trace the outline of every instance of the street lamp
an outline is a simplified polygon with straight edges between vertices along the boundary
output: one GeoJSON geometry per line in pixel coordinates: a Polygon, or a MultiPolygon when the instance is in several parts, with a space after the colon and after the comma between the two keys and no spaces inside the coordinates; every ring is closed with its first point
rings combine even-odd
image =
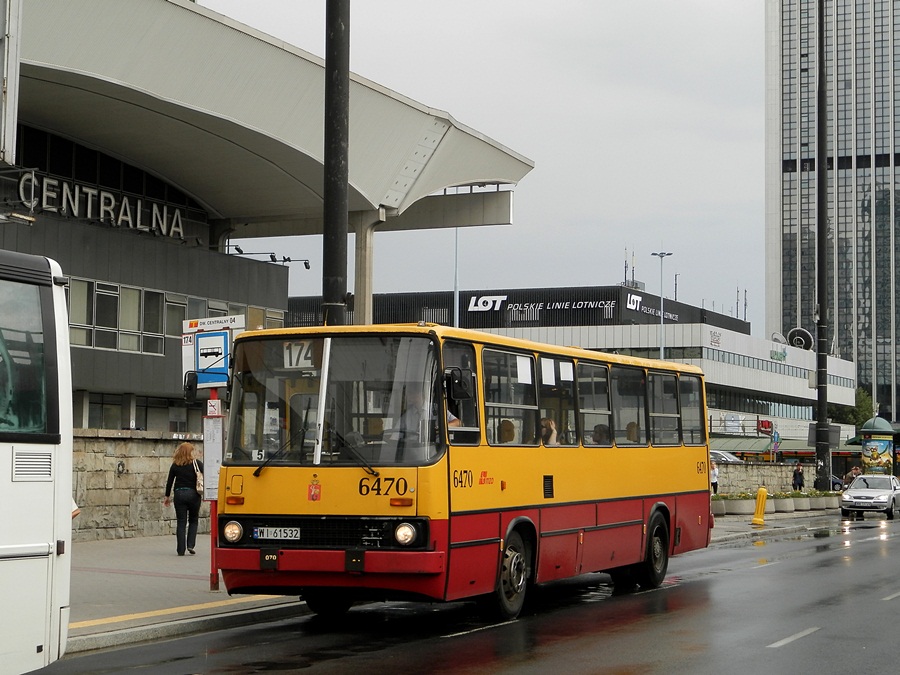
{"type": "Polygon", "coordinates": [[[660,258],[660,335],[659,339],[660,345],[660,359],[664,359],[664,292],[663,285],[664,281],[663,272],[663,264],[664,258],[674,254],[671,252],[660,251],[662,252],[654,252],[650,254],[660,258]]]}

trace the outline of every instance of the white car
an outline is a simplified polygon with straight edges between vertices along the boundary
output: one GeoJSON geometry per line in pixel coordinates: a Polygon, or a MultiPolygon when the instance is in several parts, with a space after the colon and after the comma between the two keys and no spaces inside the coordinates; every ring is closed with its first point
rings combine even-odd
{"type": "Polygon", "coordinates": [[[900,506],[900,482],[896,477],[888,475],[858,475],[841,496],[841,517],[848,517],[855,513],[862,514],[868,511],[880,512],[885,513],[887,519],[893,519],[895,512],[900,506]]]}
{"type": "Polygon", "coordinates": [[[717,450],[709,450],[710,459],[718,464],[731,463],[744,463],[741,459],[729,452],[717,450]]]}

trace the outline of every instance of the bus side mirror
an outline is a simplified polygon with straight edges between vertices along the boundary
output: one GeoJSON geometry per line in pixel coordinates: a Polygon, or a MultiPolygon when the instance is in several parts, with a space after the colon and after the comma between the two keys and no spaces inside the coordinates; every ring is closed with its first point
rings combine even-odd
{"type": "Polygon", "coordinates": [[[189,371],[185,373],[183,386],[185,399],[188,403],[192,403],[197,400],[198,380],[198,375],[196,371],[189,371]]]}
{"type": "Polygon", "coordinates": [[[473,398],[472,386],[473,380],[473,375],[471,369],[450,368],[445,371],[445,377],[447,394],[449,398],[456,401],[467,400],[473,398]]]}

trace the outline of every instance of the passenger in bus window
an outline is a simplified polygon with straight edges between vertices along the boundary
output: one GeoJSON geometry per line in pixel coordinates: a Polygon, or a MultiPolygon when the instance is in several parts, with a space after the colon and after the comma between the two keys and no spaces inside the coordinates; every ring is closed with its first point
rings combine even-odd
{"type": "Polygon", "coordinates": [[[498,442],[502,444],[515,442],[516,438],[516,432],[515,427],[512,421],[507,419],[500,420],[498,427],[498,442]]]}
{"type": "Polygon", "coordinates": [[[591,439],[593,444],[600,445],[610,445],[611,441],[611,436],[609,427],[604,424],[598,424],[594,426],[591,439]]]}
{"type": "Polygon", "coordinates": [[[551,418],[542,418],[540,422],[541,428],[541,437],[542,441],[545,446],[558,446],[557,429],[556,424],[551,418]]]}
{"type": "Polygon", "coordinates": [[[637,422],[629,422],[626,426],[626,437],[628,442],[633,443],[639,443],[639,430],[637,422]]]}

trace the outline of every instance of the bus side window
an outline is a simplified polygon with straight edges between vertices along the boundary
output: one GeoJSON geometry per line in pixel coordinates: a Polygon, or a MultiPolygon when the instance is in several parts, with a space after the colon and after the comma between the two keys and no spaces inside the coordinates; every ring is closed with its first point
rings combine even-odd
{"type": "Polygon", "coordinates": [[[578,364],[577,375],[578,407],[580,414],[582,440],[585,446],[610,446],[612,442],[610,427],[611,421],[608,371],[606,366],[582,361],[578,364]]]}
{"type": "Polygon", "coordinates": [[[677,388],[677,379],[675,374],[650,373],[649,377],[651,438],[651,442],[655,445],[675,445],[680,442],[677,388]]]}
{"type": "Polygon", "coordinates": [[[485,406],[489,430],[488,439],[493,444],[539,445],[540,441],[539,424],[540,415],[537,402],[534,357],[528,354],[485,349],[482,354],[485,406]],[[515,432],[511,440],[506,440],[510,435],[510,423],[515,432]]]}
{"type": "Polygon", "coordinates": [[[617,445],[647,445],[646,400],[646,380],[644,371],[638,368],[614,366],[611,370],[611,379],[612,409],[614,421],[615,441],[617,445]]]}
{"type": "Polygon", "coordinates": [[[578,434],[576,426],[575,401],[575,384],[574,365],[571,361],[554,359],[542,355],[539,360],[540,368],[539,402],[541,414],[544,419],[550,419],[555,427],[555,435],[544,431],[544,423],[542,422],[542,438],[545,446],[569,446],[578,444],[578,434]]]}
{"type": "Polygon", "coordinates": [[[703,445],[706,441],[706,415],[703,406],[703,387],[701,379],[696,376],[681,375],[679,379],[679,398],[683,438],[683,442],[688,445],[703,445]]]}
{"type": "Polygon", "coordinates": [[[461,421],[459,426],[448,426],[448,432],[451,443],[462,445],[479,444],[481,441],[478,396],[477,390],[478,372],[474,348],[471,344],[452,342],[448,341],[443,346],[443,367],[445,373],[450,369],[457,369],[466,377],[472,379],[467,384],[472,397],[455,400],[445,394],[444,399],[447,406],[448,420],[452,419],[449,414],[461,421]]]}

